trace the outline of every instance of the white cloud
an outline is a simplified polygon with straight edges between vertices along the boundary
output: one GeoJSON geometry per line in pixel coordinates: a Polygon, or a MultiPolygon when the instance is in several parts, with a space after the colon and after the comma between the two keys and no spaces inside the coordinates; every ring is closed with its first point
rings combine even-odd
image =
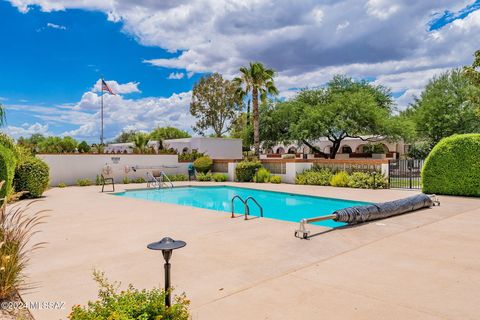
{"type": "Polygon", "coordinates": [[[15,138],[17,138],[21,136],[29,136],[33,134],[40,134],[47,135],[49,132],[49,128],[48,124],[41,124],[37,122],[37,123],[31,125],[27,123],[25,123],[21,126],[20,127],[16,126],[7,126],[4,128],[2,128],[2,132],[3,131],[15,138]]]}
{"type": "MultiPolygon", "coordinates": [[[[469,64],[480,40],[480,15],[478,11],[434,31],[427,30],[431,20],[442,15],[445,11],[458,12],[472,1],[430,0],[421,1],[401,0],[352,0],[332,1],[246,0],[241,2],[228,0],[200,0],[196,1],[176,0],[155,1],[149,0],[10,0],[20,11],[27,12],[30,5],[39,5],[43,11],[65,10],[69,8],[104,11],[110,21],[121,21],[124,31],[134,37],[142,44],[162,47],[171,52],[180,52],[173,58],[150,59],[145,62],[155,66],[176,69],[175,74],[182,73],[189,77],[195,73],[210,72],[222,72],[227,78],[234,76],[241,65],[246,65],[250,61],[261,61],[278,71],[277,82],[284,96],[292,94],[291,88],[322,85],[335,73],[347,73],[357,78],[368,77],[376,78],[378,83],[400,87],[406,92],[398,104],[407,105],[407,97],[418,91],[430,76],[447,68],[469,64]]],[[[91,103],[92,96],[84,96],[86,104],[91,103]]],[[[132,87],[138,89],[136,82],[132,87]]]]}
{"type": "Polygon", "coordinates": [[[47,27],[50,28],[62,30],[67,30],[67,28],[65,26],[52,23],[47,23],[47,27]]]}
{"type": "MultiPolygon", "coordinates": [[[[137,82],[129,82],[124,84],[120,84],[116,81],[112,80],[105,80],[105,81],[111,90],[116,94],[140,93],[141,92],[138,87],[139,83],[137,82]]],[[[102,91],[101,90],[101,79],[98,79],[93,88],[93,91],[98,92],[102,91]]]]}
{"type": "Polygon", "coordinates": [[[185,74],[182,72],[173,72],[169,74],[168,79],[180,80],[180,79],[184,78],[185,74]]]}

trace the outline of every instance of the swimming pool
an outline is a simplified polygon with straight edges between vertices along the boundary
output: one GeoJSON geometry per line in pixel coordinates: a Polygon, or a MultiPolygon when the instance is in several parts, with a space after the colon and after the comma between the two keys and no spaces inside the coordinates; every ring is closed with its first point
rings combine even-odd
{"type": "MultiPolygon", "coordinates": [[[[269,218],[288,221],[298,222],[303,218],[308,218],[332,213],[336,210],[348,207],[367,204],[367,202],[362,202],[287,193],[236,187],[226,186],[214,186],[196,187],[191,186],[187,187],[181,187],[158,189],[153,189],[131,190],[114,194],[120,196],[161,202],[214,210],[227,212],[231,212],[231,200],[236,194],[244,199],[250,196],[254,197],[263,208],[265,218],[269,218]]],[[[315,224],[331,227],[337,227],[345,224],[329,220],[316,223],[315,224]]],[[[253,202],[249,202],[250,211],[250,215],[259,216],[261,212],[253,202]]],[[[244,209],[243,204],[237,199],[235,202],[235,212],[238,214],[244,214],[244,209]]]]}

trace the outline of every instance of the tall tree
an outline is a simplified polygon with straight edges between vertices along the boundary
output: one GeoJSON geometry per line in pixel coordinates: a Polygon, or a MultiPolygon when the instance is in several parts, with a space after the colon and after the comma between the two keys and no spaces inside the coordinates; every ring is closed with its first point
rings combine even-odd
{"type": "Polygon", "coordinates": [[[344,76],[336,76],[325,88],[302,91],[292,100],[271,105],[264,111],[265,119],[262,123],[262,128],[265,132],[264,139],[274,142],[282,142],[297,141],[306,145],[316,152],[334,159],[340,147],[341,142],[348,137],[359,138],[365,141],[376,141],[381,136],[386,135],[392,138],[398,137],[401,133],[401,127],[397,125],[397,121],[391,114],[392,100],[388,89],[380,86],[375,86],[363,81],[356,81],[344,76]],[[315,141],[325,136],[332,144],[329,153],[325,154],[315,146],[315,141]]]}
{"type": "Polygon", "coordinates": [[[151,132],[150,135],[150,140],[158,141],[160,145],[160,149],[164,149],[165,145],[164,147],[163,141],[165,140],[172,139],[187,138],[191,136],[188,132],[181,130],[177,128],[168,126],[169,127],[158,127],[151,132]]]}
{"type": "MultiPolygon", "coordinates": [[[[465,75],[469,78],[471,82],[476,88],[480,90],[480,71],[477,70],[480,68],[480,50],[477,50],[474,55],[474,60],[471,66],[466,66],[463,70],[465,75]]],[[[475,104],[476,109],[476,113],[480,116],[480,96],[478,92],[474,92],[474,95],[470,97],[471,102],[475,104]]]]}
{"type": "Polygon", "coordinates": [[[0,103],[0,127],[4,125],[5,125],[6,121],[6,115],[4,106],[0,103]]]}
{"type": "Polygon", "coordinates": [[[215,73],[208,76],[202,77],[194,86],[192,93],[192,99],[190,105],[190,113],[198,119],[193,128],[194,131],[204,136],[210,128],[214,131],[215,136],[220,137],[225,133],[229,131],[234,121],[243,107],[241,96],[237,92],[237,86],[229,80],[225,80],[219,73],[215,73]]]}
{"type": "Polygon", "coordinates": [[[251,62],[248,67],[240,67],[240,77],[235,78],[233,81],[238,86],[240,95],[245,96],[251,93],[253,106],[253,119],[254,143],[255,153],[259,158],[260,152],[260,141],[259,118],[259,99],[264,102],[265,102],[268,95],[277,95],[278,91],[274,83],[274,77],[275,73],[273,69],[266,68],[261,62],[251,62]]]}
{"type": "Polygon", "coordinates": [[[408,112],[415,123],[418,136],[428,142],[432,147],[443,138],[455,134],[480,132],[480,119],[477,111],[478,106],[471,98],[480,96],[480,87],[475,86],[469,77],[460,69],[453,69],[431,79],[418,99],[413,103],[408,112]]]}
{"type": "Polygon", "coordinates": [[[136,134],[137,134],[137,131],[133,130],[128,130],[130,131],[123,131],[115,138],[113,142],[116,143],[120,143],[133,142],[134,139],[136,134]]]}

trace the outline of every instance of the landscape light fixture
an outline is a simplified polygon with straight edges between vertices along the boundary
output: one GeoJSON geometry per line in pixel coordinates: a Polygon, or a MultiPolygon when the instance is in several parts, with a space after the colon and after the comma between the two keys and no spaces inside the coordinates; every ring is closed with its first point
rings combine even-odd
{"type": "Polygon", "coordinates": [[[161,250],[165,261],[164,267],[165,277],[165,290],[166,294],[165,299],[165,305],[170,308],[171,305],[170,282],[170,272],[171,266],[169,262],[172,255],[173,250],[181,248],[185,246],[186,242],[179,240],[174,240],[169,237],[164,237],[163,239],[157,242],[150,243],[147,248],[151,250],[161,250]]]}

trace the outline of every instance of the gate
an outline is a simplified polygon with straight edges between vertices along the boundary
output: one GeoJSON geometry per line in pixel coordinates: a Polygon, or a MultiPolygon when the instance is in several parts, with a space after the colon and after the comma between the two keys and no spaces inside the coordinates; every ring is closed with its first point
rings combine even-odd
{"type": "Polygon", "coordinates": [[[389,188],[416,189],[421,189],[421,171],[423,166],[424,160],[422,159],[403,159],[401,160],[398,159],[394,160],[389,160],[389,188]]]}

